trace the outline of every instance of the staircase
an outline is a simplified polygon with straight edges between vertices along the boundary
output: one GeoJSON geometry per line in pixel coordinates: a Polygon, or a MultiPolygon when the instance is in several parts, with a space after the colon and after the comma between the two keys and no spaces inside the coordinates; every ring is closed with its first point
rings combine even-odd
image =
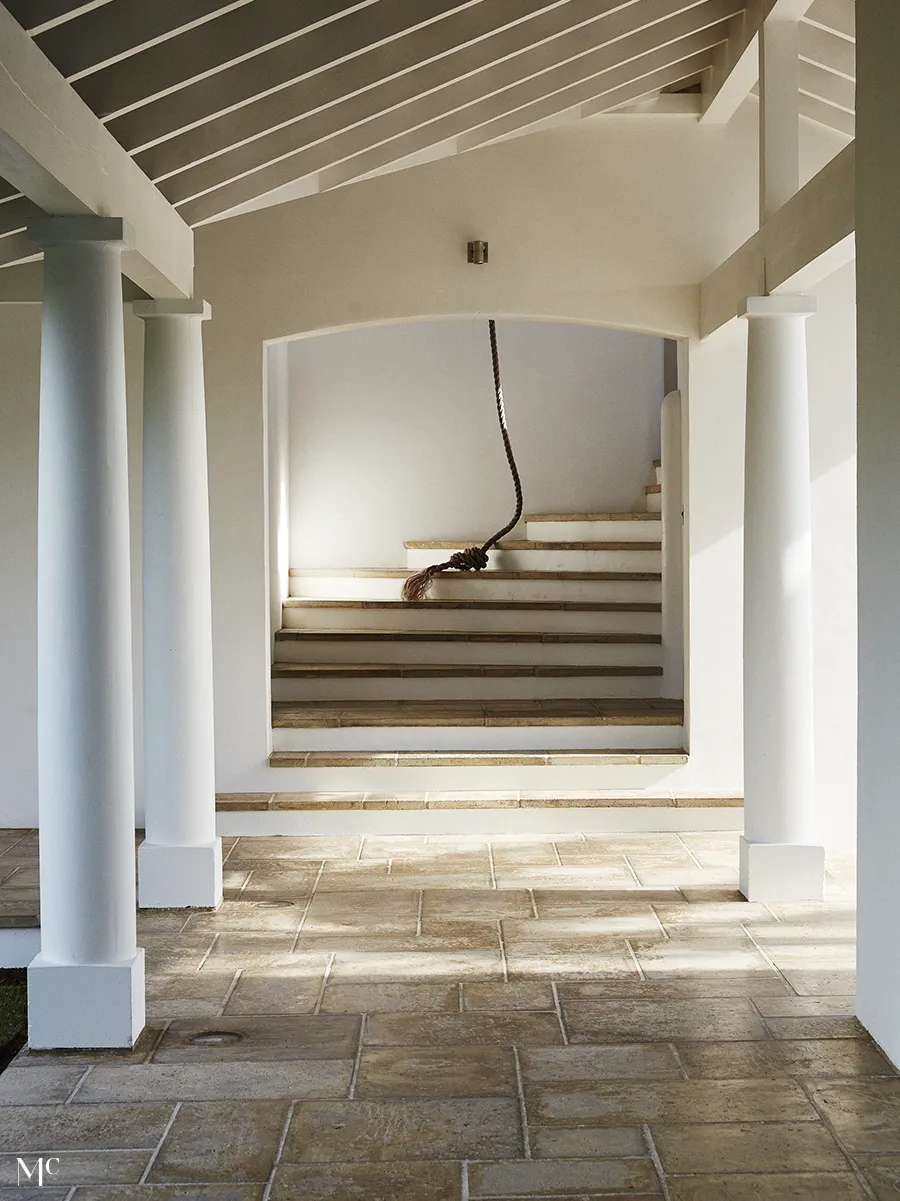
{"type": "Polygon", "coordinates": [[[417,784],[424,770],[441,773],[428,783],[436,789],[448,766],[505,770],[500,787],[516,783],[516,770],[560,766],[667,766],[684,759],[682,700],[661,697],[660,572],[659,464],[654,464],[655,482],[647,488],[648,511],[628,514],[539,514],[526,517],[526,539],[502,541],[484,573],[446,573],[435,580],[433,599],[409,604],[397,599],[402,581],[411,573],[469,544],[465,542],[406,542],[407,571],[294,570],[275,645],[273,684],[273,767],[365,769],[376,789],[379,768],[416,768],[417,784]]]}

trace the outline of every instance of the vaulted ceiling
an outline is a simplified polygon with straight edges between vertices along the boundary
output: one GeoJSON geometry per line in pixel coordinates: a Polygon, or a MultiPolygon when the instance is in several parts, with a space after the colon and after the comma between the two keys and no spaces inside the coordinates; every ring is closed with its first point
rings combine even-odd
{"type": "MultiPolygon", "coordinates": [[[[7,10],[190,226],[209,222],[243,209],[336,187],[349,182],[563,122],[623,109],[663,91],[689,90],[703,80],[744,14],[744,0],[134,0],[6,0],[7,10]]],[[[801,103],[803,116],[853,135],[855,77],[854,0],[814,0],[801,26],[801,103]]],[[[23,232],[26,220],[42,210],[0,181],[0,263],[16,262],[31,253],[23,232]]]]}

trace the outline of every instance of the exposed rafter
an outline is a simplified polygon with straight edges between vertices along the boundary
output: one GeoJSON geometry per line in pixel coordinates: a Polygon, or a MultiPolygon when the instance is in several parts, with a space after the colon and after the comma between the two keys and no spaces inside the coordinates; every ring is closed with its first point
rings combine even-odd
{"type": "MultiPolygon", "coordinates": [[[[149,293],[159,296],[189,294],[192,286],[193,242],[189,228],[46,58],[5,7],[0,9],[0,173],[38,208],[49,214],[117,214],[135,230],[135,245],[123,256],[126,273],[149,293]]],[[[15,262],[33,255],[35,248],[13,229],[7,238],[0,239],[0,261],[15,262]]],[[[9,199],[0,209],[17,202],[9,199]]]]}

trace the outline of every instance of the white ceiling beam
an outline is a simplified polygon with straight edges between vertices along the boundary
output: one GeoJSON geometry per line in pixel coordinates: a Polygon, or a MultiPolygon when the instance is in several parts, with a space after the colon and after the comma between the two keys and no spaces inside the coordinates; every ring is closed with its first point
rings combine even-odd
{"type": "Polygon", "coordinates": [[[189,296],[193,285],[193,239],[190,229],[56,70],[5,7],[0,4],[0,175],[42,210],[51,215],[113,214],[124,219],[134,231],[135,244],[123,254],[123,271],[152,296],[189,296]]]}
{"type": "Polygon", "coordinates": [[[742,302],[750,295],[765,295],[786,287],[809,286],[844,262],[855,227],[855,144],[851,143],[811,180],[754,235],[701,284],[701,336],[706,337],[738,314],[742,302]]]}
{"type": "Polygon", "coordinates": [[[852,81],[856,80],[856,67],[855,44],[818,27],[802,22],[800,30],[800,58],[852,81]]]}
{"type": "Polygon", "coordinates": [[[635,6],[640,0],[491,0],[426,26],[419,26],[361,54],[298,78],[298,61],[293,59],[287,84],[136,153],[136,162],[157,182],[185,169],[197,171],[197,182],[178,186],[177,200],[196,194],[215,183],[221,183],[384,112],[579,28],[588,45],[595,44],[594,24],[612,13],[635,6]],[[203,166],[218,156],[224,161],[203,166]]]}
{"type": "Polygon", "coordinates": [[[855,114],[850,113],[845,110],[817,97],[801,93],[799,100],[799,108],[800,116],[838,132],[851,139],[855,138],[855,114]]]}
{"type": "MultiPolygon", "coordinates": [[[[193,225],[317,172],[333,173],[334,183],[367,174],[393,160],[405,158],[435,144],[463,134],[509,112],[577,85],[583,85],[553,112],[595,97],[601,89],[583,82],[624,63],[622,83],[644,71],[627,67],[628,62],[701,29],[703,42],[667,56],[646,69],[657,69],[678,58],[715,44],[720,36],[706,32],[713,22],[719,25],[740,0],[701,0],[672,18],[662,18],[672,0],[642,0],[639,10],[641,28],[634,31],[636,9],[613,13],[603,25],[603,45],[586,50],[584,36],[579,32],[501,63],[489,70],[460,80],[324,142],[308,147],[191,200],[178,208],[193,225]],[[652,25],[646,24],[652,14],[658,18],[652,25]]],[[[518,121],[521,126],[549,113],[518,121]]]]}
{"type": "MultiPolygon", "coordinates": [[[[643,98],[638,98],[633,101],[618,101],[615,106],[610,105],[607,97],[601,97],[582,106],[581,117],[599,115],[609,117],[626,116],[630,117],[673,118],[698,119],[702,111],[702,95],[698,92],[683,93],[677,92],[663,92],[649,96],[642,92],[643,98]]],[[[679,82],[680,77],[663,86],[667,86],[679,82]]],[[[679,70],[683,69],[683,64],[677,64],[679,70]]]]}
{"type": "Polygon", "coordinates": [[[814,0],[804,19],[805,21],[851,41],[855,41],[855,0],[814,0]]]}
{"type": "Polygon", "coordinates": [[[727,124],[749,94],[759,78],[759,32],[766,19],[801,19],[812,0],[749,0],[744,13],[733,20],[727,41],[718,51],[706,95],[702,123],[712,125],[727,124]]]}
{"type": "Polygon", "coordinates": [[[546,119],[555,112],[565,109],[576,96],[581,97],[581,116],[595,115],[645,96],[651,91],[668,85],[708,64],[715,36],[708,31],[703,31],[625,63],[617,64],[575,88],[569,88],[512,111],[477,128],[459,139],[460,149],[471,149],[499,139],[520,125],[546,119]]]}
{"type": "Polygon", "coordinates": [[[799,87],[801,95],[809,96],[841,109],[850,114],[855,113],[855,86],[852,81],[821,68],[816,64],[801,60],[799,74],[799,87]]]}

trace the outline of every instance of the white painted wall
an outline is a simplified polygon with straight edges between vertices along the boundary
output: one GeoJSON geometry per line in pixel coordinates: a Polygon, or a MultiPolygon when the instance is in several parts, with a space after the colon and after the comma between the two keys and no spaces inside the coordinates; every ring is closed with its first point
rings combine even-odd
{"type": "MultiPolygon", "coordinates": [[[[514,492],[497,423],[487,322],[445,321],[384,326],[297,340],[290,345],[291,567],[405,567],[404,540],[463,538],[482,542],[513,515],[514,492]]],[[[643,335],[560,323],[500,322],[498,332],[507,415],[528,512],[644,512],[644,489],[659,451],[660,406],[663,394],[663,341],[643,335]]],[[[524,522],[514,534],[524,537],[524,522]]]]}

